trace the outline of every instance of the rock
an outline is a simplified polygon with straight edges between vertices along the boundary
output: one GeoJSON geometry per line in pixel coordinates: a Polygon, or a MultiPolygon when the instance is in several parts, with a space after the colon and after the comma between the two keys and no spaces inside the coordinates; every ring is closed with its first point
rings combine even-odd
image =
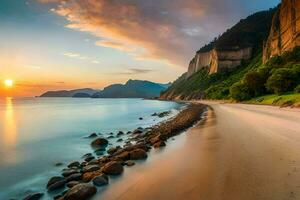
{"type": "Polygon", "coordinates": [[[116,141],[118,142],[122,142],[124,140],[121,138],[116,141]]]}
{"type": "Polygon", "coordinates": [[[84,182],[88,182],[92,180],[93,178],[102,174],[103,174],[102,171],[99,170],[97,171],[84,173],[82,177],[82,178],[84,182]]]}
{"type": "Polygon", "coordinates": [[[140,116],[139,120],[143,120],[142,116],[141,118],[140,116]]]}
{"type": "Polygon", "coordinates": [[[158,148],[166,146],[165,142],[164,141],[160,141],[156,143],[153,145],[154,148],[158,148]]]}
{"type": "Polygon", "coordinates": [[[154,145],[156,143],[160,141],[165,141],[167,138],[165,135],[159,134],[158,135],[151,138],[149,139],[151,140],[149,140],[152,145],[154,145]]]}
{"type": "Polygon", "coordinates": [[[89,165],[85,167],[84,166],[83,171],[84,173],[89,172],[93,172],[98,170],[101,168],[97,165],[89,165]]]}
{"type": "Polygon", "coordinates": [[[80,165],[81,164],[77,161],[73,161],[75,162],[71,162],[68,166],[68,168],[73,168],[74,167],[78,168],[80,165]]]}
{"type": "Polygon", "coordinates": [[[95,159],[95,157],[93,156],[88,156],[90,157],[86,157],[85,160],[87,162],[89,162],[95,159]]]}
{"type": "Polygon", "coordinates": [[[37,200],[41,199],[41,197],[45,194],[41,193],[32,193],[34,194],[30,194],[26,196],[23,200],[37,200]]]}
{"type": "Polygon", "coordinates": [[[71,188],[75,186],[76,185],[80,184],[80,182],[76,181],[71,181],[69,182],[65,185],[69,188],[71,188]]]}
{"type": "Polygon", "coordinates": [[[63,194],[61,194],[54,196],[54,198],[52,199],[57,200],[65,200],[63,198],[63,194]]]}
{"type": "Polygon", "coordinates": [[[77,174],[73,174],[66,178],[67,183],[68,182],[73,181],[77,181],[82,179],[82,174],[80,173],[75,173],[77,174]]]}
{"type": "Polygon", "coordinates": [[[125,165],[130,167],[131,166],[135,165],[135,162],[131,161],[127,161],[126,160],[125,165]]]}
{"type": "Polygon", "coordinates": [[[116,151],[117,153],[118,148],[114,147],[111,148],[106,152],[111,155],[115,153],[116,151]]]}
{"type": "Polygon", "coordinates": [[[137,129],[133,131],[133,134],[139,134],[143,133],[143,131],[139,129],[137,129]]]}
{"type": "Polygon", "coordinates": [[[73,174],[79,173],[79,170],[75,169],[65,169],[64,171],[63,169],[62,175],[65,177],[67,177],[73,174]]]}
{"type": "Polygon", "coordinates": [[[133,132],[129,131],[125,134],[131,134],[133,132]]]}
{"type": "Polygon", "coordinates": [[[108,140],[104,138],[99,138],[95,139],[94,141],[92,141],[91,145],[94,146],[104,146],[108,145],[108,140]]]}
{"type": "Polygon", "coordinates": [[[106,164],[102,167],[102,171],[106,174],[111,175],[118,175],[122,173],[123,171],[123,167],[121,163],[120,162],[112,161],[106,164]]]}
{"type": "Polygon", "coordinates": [[[52,191],[58,189],[59,189],[65,186],[66,181],[65,178],[58,176],[54,176],[56,177],[53,177],[48,181],[47,186],[48,191],[52,191]]]}
{"type": "Polygon", "coordinates": [[[121,153],[117,155],[116,154],[116,158],[118,158],[124,161],[128,160],[130,157],[130,155],[128,151],[125,151],[121,153]]]}
{"type": "Polygon", "coordinates": [[[92,153],[88,153],[82,156],[83,159],[84,157],[84,159],[88,157],[93,156],[93,154],[92,153]]]}
{"type": "Polygon", "coordinates": [[[115,138],[115,137],[111,135],[112,136],[108,136],[107,139],[110,139],[115,138]]]}
{"type": "Polygon", "coordinates": [[[94,159],[90,161],[86,164],[89,165],[95,165],[99,164],[99,161],[96,159],[94,159]]]}
{"type": "Polygon", "coordinates": [[[77,185],[76,185],[69,190],[64,196],[64,200],[86,200],[93,196],[97,192],[97,188],[89,184],[82,183],[77,185]]]}
{"type": "Polygon", "coordinates": [[[108,184],[109,183],[107,175],[105,178],[104,176],[106,175],[101,175],[96,177],[92,180],[94,185],[97,186],[103,186],[108,184]]]}
{"type": "Polygon", "coordinates": [[[132,150],[130,153],[130,158],[131,160],[135,160],[146,159],[147,158],[147,154],[145,150],[141,149],[134,149],[136,150],[132,150]]]}
{"type": "Polygon", "coordinates": [[[98,136],[96,133],[93,133],[89,135],[88,138],[94,138],[98,136]]]}
{"type": "Polygon", "coordinates": [[[124,135],[124,133],[125,132],[119,131],[117,135],[118,136],[124,135]]]}

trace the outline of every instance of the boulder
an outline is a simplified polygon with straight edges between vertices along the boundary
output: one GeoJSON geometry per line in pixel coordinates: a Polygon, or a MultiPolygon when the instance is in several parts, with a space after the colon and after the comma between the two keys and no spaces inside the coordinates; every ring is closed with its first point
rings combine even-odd
{"type": "Polygon", "coordinates": [[[82,179],[82,174],[80,173],[75,173],[77,174],[73,174],[66,178],[67,183],[68,182],[73,181],[77,181],[82,179]]]}
{"type": "Polygon", "coordinates": [[[124,135],[124,132],[120,131],[117,133],[117,137],[118,136],[124,135]]]}
{"type": "Polygon", "coordinates": [[[63,165],[64,164],[60,162],[54,164],[56,165],[54,166],[59,167],[63,165]]]}
{"type": "Polygon", "coordinates": [[[62,171],[62,175],[65,177],[67,177],[73,174],[79,173],[79,170],[75,169],[65,169],[62,171]]]}
{"type": "Polygon", "coordinates": [[[71,188],[75,186],[76,185],[80,184],[80,182],[76,181],[71,181],[69,182],[65,185],[69,188],[71,188]]]}
{"type": "Polygon", "coordinates": [[[74,167],[78,168],[80,165],[81,164],[77,161],[73,161],[75,162],[71,162],[68,166],[68,168],[73,168],[74,167]]]}
{"type": "Polygon", "coordinates": [[[116,158],[118,158],[124,161],[128,160],[130,157],[130,155],[128,151],[124,151],[124,152],[119,153],[121,154],[116,155],[116,158]]]}
{"type": "Polygon", "coordinates": [[[76,185],[69,190],[64,196],[64,200],[86,200],[92,197],[97,192],[97,188],[90,184],[82,183],[77,185],[76,185]]]}
{"type": "Polygon", "coordinates": [[[133,134],[139,134],[143,133],[143,130],[137,129],[133,131],[133,134]]]}
{"type": "Polygon", "coordinates": [[[100,186],[98,187],[106,185],[109,183],[109,180],[107,176],[103,174],[103,175],[98,176],[96,177],[92,180],[94,185],[96,186],[100,186]]]}
{"type": "Polygon", "coordinates": [[[89,162],[95,159],[95,157],[93,156],[89,156],[84,159],[86,160],[84,161],[89,162]]]}
{"type": "Polygon", "coordinates": [[[118,148],[114,147],[111,148],[106,152],[111,155],[115,153],[116,151],[117,153],[118,148]]]}
{"type": "Polygon", "coordinates": [[[118,175],[122,173],[123,171],[123,167],[121,163],[116,161],[112,161],[108,163],[103,166],[101,170],[106,174],[111,175],[118,175]]]}
{"type": "Polygon", "coordinates": [[[118,142],[122,142],[124,140],[121,138],[116,141],[118,142]]]}
{"type": "Polygon", "coordinates": [[[41,197],[45,194],[41,193],[32,193],[34,194],[30,194],[26,196],[23,200],[37,200],[41,199],[41,197]]]}
{"type": "Polygon", "coordinates": [[[47,186],[48,191],[53,191],[57,189],[59,189],[65,186],[66,181],[64,177],[56,176],[54,177],[53,177],[48,181],[47,186]]]}
{"type": "Polygon", "coordinates": [[[92,141],[91,145],[94,146],[104,146],[108,145],[108,140],[104,138],[99,138],[95,139],[94,141],[92,141]]]}
{"type": "Polygon", "coordinates": [[[145,150],[141,149],[135,149],[131,151],[130,154],[130,158],[131,160],[135,160],[146,159],[147,158],[147,154],[145,150]]]}
{"type": "Polygon", "coordinates": [[[102,174],[103,174],[101,170],[99,170],[97,171],[84,173],[82,177],[82,179],[84,182],[88,182],[92,180],[93,178],[102,174]]]}
{"type": "Polygon", "coordinates": [[[97,137],[97,134],[95,133],[93,133],[89,135],[88,138],[93,138],[97,137]]]}
{"type": "Polygon", "coordinates": [[[101,168],[97,165],[89,165],[85,167],[84,166],[83,171],[84,173],[89,172],[91,172],[99,170],[101,168]]]}

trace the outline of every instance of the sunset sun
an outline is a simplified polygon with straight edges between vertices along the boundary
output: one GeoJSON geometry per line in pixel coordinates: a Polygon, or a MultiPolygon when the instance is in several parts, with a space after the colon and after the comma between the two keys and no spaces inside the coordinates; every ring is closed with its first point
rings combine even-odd
{"type": "Polygon", "coordinates": [[[7,87],[12,87],[13,85],[13,80],[9,79],[7,79],[4,81],[4,85],[7,87]]]}

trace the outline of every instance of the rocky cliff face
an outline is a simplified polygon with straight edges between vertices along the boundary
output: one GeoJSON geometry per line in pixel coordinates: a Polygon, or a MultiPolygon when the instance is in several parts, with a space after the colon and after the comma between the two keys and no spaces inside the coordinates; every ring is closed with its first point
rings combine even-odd
{"type": "Polygon", "coordinates": [[[300,0],[283,0],[278,10],[273,18],[270,34],[266,43],[264,47],[263,61],[266,62],[270,58],[276,55],[281,55],[281,54],[294,48],[295,47],[300,45],[300,0]]]}
{"type": "Polygon", "coordinates": [[[218,50],[214,49],[210,51],[206,52],[198,52],[192,60],[189,65],[188,71],[187,74],[187,78],[191,76],[197,72],[202,69],[208,69],[210,74],[216,73],[221,71],[225,71],[236,67],[240,65],[242,61],[243,60],[247,60],[251,58],[252,54],[252,50],[251,46],[246,48],[241,48],[243,49],[235,48],[231,48],[231,50],[218,50]]]}

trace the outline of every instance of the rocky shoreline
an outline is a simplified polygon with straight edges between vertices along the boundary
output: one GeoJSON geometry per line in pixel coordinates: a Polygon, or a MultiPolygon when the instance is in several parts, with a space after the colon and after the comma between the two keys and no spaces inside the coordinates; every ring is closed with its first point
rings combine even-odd
{"type": "MultiPolygon", "coordinates": [[[[201,104],[191,104],[174,117],[166,121],[147,129],[139,128],[131,132],[130,131],[126,133],[120,131],[116,134],[119,136],[127,134],[128,138],[123,146],[112,147],[107,150],[106,149],[109,143],[108,139],[98,136],[95,132],[88,137],[93,139],[91,145],[94,150],[94,154],[90,153],[83,156],[84,162],[75,161],[68,164],[67,167],[62,170],[61,175],[50,178],[46,187],[49,192],[55,192],[64,191],[53,198],[56,200],[84,200],[88,199],[97,193],[97,188],[109,184],[110,176],[116,176],[122,174],[124,170],[124,166],[130,167],[134,165],[136,160],[142,160],[146,159],[151,148],[158,148],[166,146],[166,141],[170,138],[182,132],[193,125],[201,119],[202,113],[206,110],[206,106],[201,104]],[[108,155],[102,156],[104,151],[106,151],[108,155]]],[[[42,193],[34,193],[25,197],[24,200],[37,200],[42,198],[44,194],[42,193]]],[[[161,114],[165,115],[166,113],[161,114]]]]}

